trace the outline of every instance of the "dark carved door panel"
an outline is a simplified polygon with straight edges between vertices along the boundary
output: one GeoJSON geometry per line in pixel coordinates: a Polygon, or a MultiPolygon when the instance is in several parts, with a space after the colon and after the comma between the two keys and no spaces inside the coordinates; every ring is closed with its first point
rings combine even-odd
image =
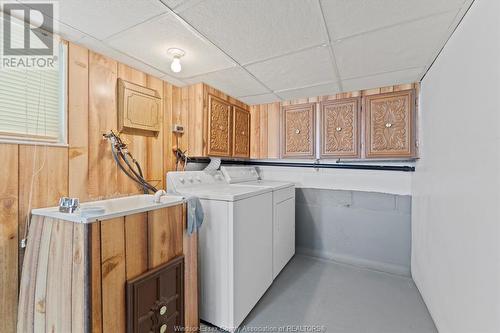
{"type": "Polygon", "coordinates": [[[147,272],[140,276],[131,280],[127,281],[127,333],[168,333],[179,332],[184,325],[184,257],[181,256],[158,268],[147,272]]]}

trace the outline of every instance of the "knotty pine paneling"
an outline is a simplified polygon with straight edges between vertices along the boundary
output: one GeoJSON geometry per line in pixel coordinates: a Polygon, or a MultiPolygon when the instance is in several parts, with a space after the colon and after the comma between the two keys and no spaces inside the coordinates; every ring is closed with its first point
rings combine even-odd
{"type": "Polygon", "coordinates": [[[125,217],[125,226],[126,260],[126,271],[127,279],[132,279],[140,275],[148,270],[148,213],[140,213],[138,214],[130,215],[125,217]]]}
{"type": "Polygon", "coordinates": [[[250,113],[251,111],[251,158],[258,159],[277,159],[280,155],[280,109],[281,105],[278,101],[273,103],[265,104],[251,106],[250,113]]]}
{"type": "MultiPolygon", "coordinates": [[[[16,332],[16,322],[19,278],[24,253],[19,250],[18,244],[23,235],[26,218],[30,209],[57,205],[59,197],[68,195],[78,197],[83,201],[120,196],[141,191],[128,179],[120,175],[111,154],[109,143],[102,138],[102,134],[117,129],[116,84],[118,77],[156,89],[162,97],[163,113],[163,129],[157,137],[145,137],[131,133],[124,136],[130,145],[132,154],[139,160],[147,179],[160,188],[165,188],[165,173],[176,168],[172,148],[174,142],[171,127],[173,123],[187,124],[187,113],[181,107],[181,88],[141,72],[75,44],[68,43],[68,147],[0,144],[0,152],[5,162],[0,178],[0,332],[11,333],[16,332]]],[[[147,233],[147,228],[136,222],[125,221],[125,231],[133,248],[143,248],[142,240],[133,238],[133,233],[147,233]]],[[[141,254],[131,260],[128,277],[143,270],[148,259],[141,254]]],[[[99,307],[92,314],[92,332],[102,332],[103,318],[99,307]]],[[[97,224],[92,230],[91,247],[100,248],[100,230],[97,224]]],[[[101,276],[101,267],[91,266],[91,273],[96,279],[101,276]]],[[[80,326],[83,318],[77,318],[78,314],[73,313],[73,328],[80,326]]],[[[73,271],[71,284],[77,283],[82,271],[73,271]]],[[[101,291],[98,287],[91,289],[96,299],[100,297],[101,291]]],[[[81,249],[75,249],[73,255],[78,257],[81,249]]],[[[72,237],[83,237],[74,233],[72,237]]],[[[187,141],[187,135],[180,142],[187,141]]],[[[74,302],[82,301],[75,298],[74,302]]]]}
{"type": "MultiPolygon", "coordinates": [[[[60,197],[68,195],[68,148],[64,147],[58,147],[19,145],[19,223],[18,227],[20,240],[24,237],[25,225],[31,209],[53,206],[57,205],[60,197]]],[[[22,267],[23,255],[24,251],[19,251],[19,267],[22,267]]]]}
{"type": "Polygon", "coordinates": [[[184,225],[178,222],[183,220],[183,206],[179,205],[164,209],[154,210],[148,212],[147,225],[148,223],[148,266],[150,270],[164,264],[183,253],[183,233],[184,225]]]}
{"type": "Polygon", "coordinates": [[[264,105],[255,105],[251,106],[250,113],[251,117],[250,118],[250,159],[260,159],[265,154],[261,154],[260,149],[261,149],[260,140],[260,110],[266,106],[264,105]]]}
{"type": "Polygon", "coordinates": [[[16,332],[17,303],[18,293],[18,242],[19,238],[18,233],[18,172],[19,168],[18,151],[18,145],[4,144],[0,146],[0,156],[2,156],[3,162],[2,172],[0,172],[0,332],[11,333],[16,332]]]}
{"type": "Polygon", "coordinates": [[[116,61],[96,53],[90,51],[89,56],[89,122],[88,128],[89,148],[89,182],[88,187],[89,195],[89,199],[93,200],[105,197],[111,197],[119,194],[118,187],[118,170],[111,154],[111,150],[108,142],[101,136],[111,130],[117,132],[117,116],[116,89],[118,65],[116,61]]]}
{"type": "Polygon", "coordinates": [[[102,291],[102,314],[103,332],[125,332],[126,328],[125,287],[117,288],[117,286],[125,286],[126,280],[126,263],[124,217],[121,217],[101,223],[101,279],[102,291]]]}
{"type": "MultiPolygon", "coordinates": [[[[163,188],[165,183],[165,177],[163,161],[164,159],[164,146],[163,141],[165,136],[163,128],[164,122],[160,121],[161,128],[157,135],[151,136],[146,138],[146,163],[147,167],[145,176],[147,180],[157,188],[163,188]]],[[[163,81],[148,74],[146,85],[147,87],[155,90],[159,93],[161,100],[161,106],[160,110],[164,110],[164,96],[163,81]]],[[[160,115],[161,119],[163,119],[164,115],[160,115]]]]}
{"type": "Polygon", "coordinates": [[[89,56],[89,50],[74,44],[70,44],[68,48],[69,58],[68,65],[68,133],[69,155],[69,173],[68,188],[70,196],[79,198],[83,201],[88,200],[89,162],[89,130],[89,56]]]}
{"type": "Polygon", "coordinates": [[[183,114],[187,114],[187,118],[185,124],[187,124],[187,133],[183,134],[188,136],[187,146],[189,156],[202,156],[206,155],[207,149],[207,143],[205,139],[207,130],[205,117],[200,115],[204,115],[203,108],[203,83],[200,83],[182,88],[182,102],[183,114]]]}

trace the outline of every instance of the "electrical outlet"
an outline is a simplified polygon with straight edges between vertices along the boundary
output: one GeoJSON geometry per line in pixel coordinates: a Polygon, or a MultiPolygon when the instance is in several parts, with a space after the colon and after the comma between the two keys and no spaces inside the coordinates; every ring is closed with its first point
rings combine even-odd
{"type": "Polygon", "coordinates": [[[184,133],[184,126],[179,124],[174,124],[172,128],[172,132],[174,133],[178,133],[180,134],[184,133]]]}

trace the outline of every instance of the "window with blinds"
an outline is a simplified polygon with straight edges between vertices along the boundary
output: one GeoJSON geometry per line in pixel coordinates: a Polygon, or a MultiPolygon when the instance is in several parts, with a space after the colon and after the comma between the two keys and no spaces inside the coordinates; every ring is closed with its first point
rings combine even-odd
{"type": "MultiPolygon", "coordinates": [[[[7,140],[39,141],[43,142],[60,143],[65,143],[65,68],[65,61],[66,47],[60,42],[59,47],[59,55],[52,69],[0,69],[0,139],[7,140]]],[[[22,31],[18,35],[13,33],[12,39],[22,38],[22,31]]]]}

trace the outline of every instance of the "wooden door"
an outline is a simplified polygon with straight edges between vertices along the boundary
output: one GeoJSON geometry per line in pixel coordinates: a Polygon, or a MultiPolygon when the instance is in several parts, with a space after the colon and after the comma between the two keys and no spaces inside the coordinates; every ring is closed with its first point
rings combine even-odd
{"type": "Polygon", "coordinates": [[[181,327],[184,327],[184,257],[180,256],[172,260],[168,263],[153,270],[148,271],[134,279],[127,281],[126,287],[127,307],[127,333],[141,333],[158,332],[173,333],[179,331],[181,327]]]}
{"type": "Polygon", "coordinates": [[[283,158],[315,158],[315,116],[316,104],[314,103],[284,106],[282,110],[281,132],[282,148],[281,154],[283,158]]]}
{"type": "Polygon", "coordinates": [[[208,101],[209,104],[208,109],[208,119],[209,123],[208,125],[209,129],[208,134],[208,156],[216,156],[227,157],[231,156],[231,104],[219,98],[209,94],[208,101]]]}
{"type": "Polygon", "coordinates": [[[250,115],[249,111],[248,111],[236,106],[233,106],[233,145],[232,149],[233,157],[237,157],[250,158],[250,115]]]}
{"type": "Polygon", "coordinates": [[[359,126],[360,106],[360,98],[349,98],[345,99],[334,100],[321,103],[321,158],[334,158],[347,157],[354,158],[359,157],[360,150],[359,148],[360,142],[359,138],[360,134],[359,126]]]}
{"type": "Polygon", "coordinates": [[[414,90],[407,90],[398,92],[368,96],[364,97],[366,136],[366,158],[404,158],[413,157],[415,153],[415,126],[414,122],[415,104],[415,95],[414,90]]]}

